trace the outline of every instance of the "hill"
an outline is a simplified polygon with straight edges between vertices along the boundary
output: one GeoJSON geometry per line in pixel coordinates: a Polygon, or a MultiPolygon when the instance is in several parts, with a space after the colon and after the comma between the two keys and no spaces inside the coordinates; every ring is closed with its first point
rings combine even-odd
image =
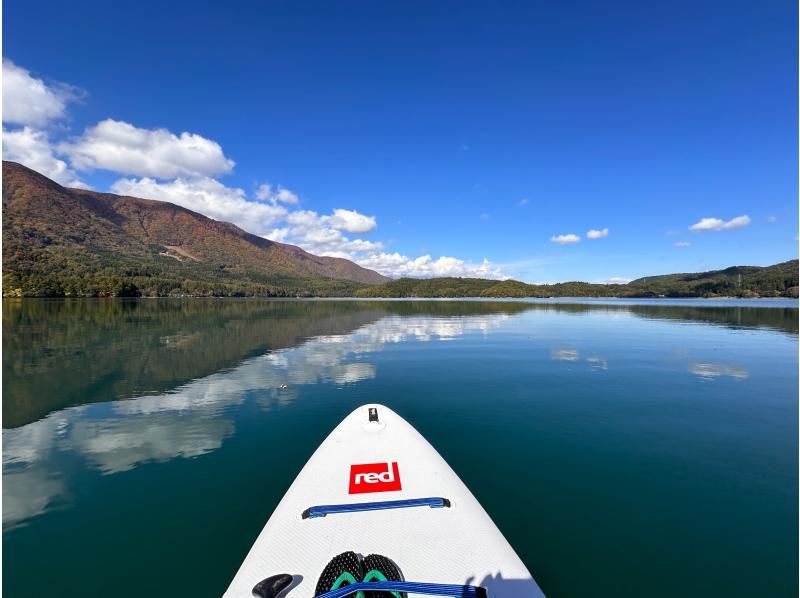
{"type": "Polygon", "coordinates": [[[724,295],[747,296],[753,294],[772,296],[777,294],[797,296],[798,276],[798,260],[792,260],[766,267],[744,266],[736,266],[721,270],[693,273],[672,274],[646,277],[632,281],[626,286],[653,294],[664,294],[672,296],[705,296],[724,295]]]}
{"type": "Polygon", "coordinates": [[[403,279],[392,280],[345,259],[315,256],[296,246],[279,243],[248,233],[232,224],[217,221],[171,203],[65,188],[32,170],[12,162],[3,162],[3,296],[315,296],[404,297],[650,297],[781,296],[798,297],[798,259],[766,267],[738,266],[716,271],[648,276],[623,285],[604,285],[576,281],[547,285],[533,285],[514,280],[503,281],[468,278],[403,279]]]}
{"type": "Polygon", "coordinates": [[[358,290],[358,297],[535,297],[543,298],[554,297],[704,297],[727,296],[752,297],[760,296],[771,297],[798,297],[798,259],[766,267],[739,266],[722,270],[690,274],[676,274],[648,277],[632,281],[627,284],[605,285],[574,281],[547,285],[533,285],[514,280],[497,281],[480,279],[458,278],[415,279],[405,278],[358,290]]]}
{"type": "Polygon", "coordinates": [[[345,259],[315,256],[298,247],[275,242],[247,233],[233,224],[217,221],[170,203],[62,187],[49,179],[19,164],[3,161],[3,296],[97,296],[190,294],[195,295],[244,295],[351,294],[361,286],[386,282],[388,278],[345,259]]]}

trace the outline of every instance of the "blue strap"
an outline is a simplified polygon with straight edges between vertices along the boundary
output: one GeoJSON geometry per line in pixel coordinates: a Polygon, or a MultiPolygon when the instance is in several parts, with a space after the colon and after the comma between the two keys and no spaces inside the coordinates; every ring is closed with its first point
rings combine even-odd
{"type": "Polygon", "coordinates": [[[428,498],[409,499],[390,501],[333,505],[325,505],[313,506],[305,510],[302,514],[303,519],[310,518],[323,517],[329,514],[404,508],[427,506],[433,508],[451,507],[449,499],[438,497],[430,497],[428,498]]]}
{"type": "Polygon", "coordinates": [[[486,598],[486,593],[483,588],[469,585],[442,584],[434,583],[401,581],[381,581],[377,582],[361,582],[338,588],[317,596],[314,598],[342,598],[358,591],[396,591],[435,596],[444,596],[458,598],[486,598]]]}

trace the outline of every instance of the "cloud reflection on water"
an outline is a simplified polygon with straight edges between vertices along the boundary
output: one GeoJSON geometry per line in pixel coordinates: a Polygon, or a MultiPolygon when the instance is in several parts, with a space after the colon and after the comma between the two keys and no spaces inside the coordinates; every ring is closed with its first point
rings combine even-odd
{"type": "Polygon", "coordinates": [[[218,449],[236,429],[230,410],[242,404],[250,391],[258,391],[257,405],[265,410],[298,397],[298,387],[311,384],[354,384],[376,377],[376,366],[360,357],[383,350],[384,345],[412,341],[453,340],[468,333],[486,333],[500,326],[510,316],[499,314],[442,318],[389,316],[347,334],[312,337],[296,347],[278,350],[243,361],[240,365],[193,381],[168,393],[68,408],[21,427],[3,431],[3,526],[10,528],[46,511],[69,493],[57,453],[71,453],[104,475],[128,471],[143,463],[167,461],[176,458],[194,458],[218,449]]]}
{"type": "MultiPolygon", "coordinates": [[[[568,349],[561,348],[557,349],[551,349],[550,354],[550,359],[558,361],[577,362],[581,360],[580,353],[577,349],[568,349]]],[[[608,360],[604,357],[592,355],[584,359],[593,370],[608,370],[608,360]]]]}
{"type": "Polygon", "coordinates": [[[722,377],[729,377],[740,380],[748,378],[749,372],[741,366],[737,366],[721,363],[706,363],[694,362],[689,364],[688,368],[689,372],[702,379],[707,380],[713,380],[722,377]]]}
{"type": "Polygon", "coordinates": [[[574,349],[553,349],[550,354],[551,359],[555,360],[564,361],[577,361],[580,356],[579,351],[574,349]]]}

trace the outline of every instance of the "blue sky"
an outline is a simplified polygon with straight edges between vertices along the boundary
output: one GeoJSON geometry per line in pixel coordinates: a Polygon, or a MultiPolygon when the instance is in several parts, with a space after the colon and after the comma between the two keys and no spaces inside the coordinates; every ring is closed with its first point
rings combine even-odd
{"type": "Polygon", "coordinates": [[[647,274],[701,270],[740,264],[765,265],[797,257],[797,5],[793,2],[326,2],[54,2],[11,0],[4,5],[4,158],[19,160],[65,183],[173,201],[271,238],[296,243],[316,253],[345,256],[388,274],[508,276],[528,281],[632,279],[647,274]]]}

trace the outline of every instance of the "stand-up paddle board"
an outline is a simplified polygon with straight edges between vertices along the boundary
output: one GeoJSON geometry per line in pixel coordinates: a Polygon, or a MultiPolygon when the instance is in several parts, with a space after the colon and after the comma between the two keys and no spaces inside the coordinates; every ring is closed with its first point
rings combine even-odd
{"type": "Polygon", "coordinates": [[[530,573],[473,495],[433,447],[405,420],[382,405],[366,405],[355,410],[328,436],[301,471],[262,530],[227,591],[225,597],[298,598],[355,596],[359,598],[396,598],[431,595],[469,597],[515,598],[544,597],[530,573]]]}

